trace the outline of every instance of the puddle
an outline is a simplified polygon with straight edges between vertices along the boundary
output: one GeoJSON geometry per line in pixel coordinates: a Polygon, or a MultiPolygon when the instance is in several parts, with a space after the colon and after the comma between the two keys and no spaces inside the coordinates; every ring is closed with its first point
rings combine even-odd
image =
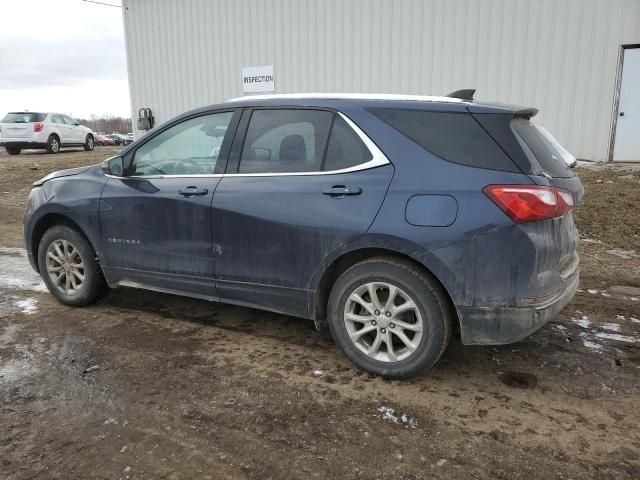
{"type": "Polygon", "coordinates": [[[39,275],[32,269],[29,263],[24,249],[11,247],[0,247],[0,317],[12,313],[34,314],[38,309],[37,300],[19,294],[20,291],[47,292],[47,290],[39,275]]]}
{"type": "Polygon", "coordinates": [[[42,292],[46,291],[46,288],[40,277],[31,267],[27,259],[26,253],[23,249],[6,247],[0,247],[0,291],[5,290],[28,290],[42,292]]]}

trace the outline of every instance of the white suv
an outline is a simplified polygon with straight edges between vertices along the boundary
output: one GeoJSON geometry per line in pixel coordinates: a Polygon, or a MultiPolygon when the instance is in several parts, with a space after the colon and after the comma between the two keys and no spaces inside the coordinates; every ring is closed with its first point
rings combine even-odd
{"type": "Polygon", "coordinates": [[[61,147],[74,147],[83,146],[86,151],[93,150],[95,141],[92,131],[67,115],[54,113],[18,112],[11,112],[6,115],[0,124],[0,145],[4,147],[9,155],[18,155],[22,149],[45,149],[50,153],[58,153],[61,147]]]}

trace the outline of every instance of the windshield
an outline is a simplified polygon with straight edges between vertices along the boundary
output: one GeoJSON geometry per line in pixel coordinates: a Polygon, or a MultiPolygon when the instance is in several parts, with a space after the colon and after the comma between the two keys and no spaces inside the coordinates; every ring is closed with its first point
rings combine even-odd
{"type": "Polygon", "coordinates": [[[46,115],[42,113],[28,112],[13,112],[7,114],[2,121],[2,123],[26,123],[39,122],[43,121],[46,115]]]}

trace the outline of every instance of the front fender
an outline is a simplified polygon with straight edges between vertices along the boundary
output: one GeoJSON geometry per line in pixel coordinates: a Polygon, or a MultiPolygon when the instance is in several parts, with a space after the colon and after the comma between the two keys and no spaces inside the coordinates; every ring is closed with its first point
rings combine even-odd
{"type": "Polygon", "coordinates": [[[102,255],[102,249],[98,211],[99,211],[99,201],[106,179],[99,169],[91,168],[85,174],[59,178],[55,178],[46,182],[40,187],[34,188],[29,195],[23,221],[25,242],[25,247],[32,267],[38,272],[36,255],[39,240],[44,232],[48,227],[65,219],[75,224],[87,237],[95,250],[100,259],[102,255]]]}

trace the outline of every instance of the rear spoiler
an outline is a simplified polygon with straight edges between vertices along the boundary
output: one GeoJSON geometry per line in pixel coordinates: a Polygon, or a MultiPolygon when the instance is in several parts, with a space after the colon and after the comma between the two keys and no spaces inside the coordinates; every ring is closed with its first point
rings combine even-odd
{"type": "Polygon", "coordinates": [[[471,113],[508,113],[516,117],[530,119],[538,113],[538,108],[520,106],[516,105],[496,102],[475,102],[467,107],[471,113]]]}
{"type": "Polygon", "coordinates": [[[447,97],[460,99],[462,100],[473,101],[473,97],[476,91],[476,89],[462,89],[450,93],[445,96],[447,97]]]}
{"type": "MultiPolygon", "coordinates": [[[[531,107],[527,107],[497,102],[474,102],[475,105],[493,107],[506,110],[511,113],[514,117],[518,117],[530,119],[538,113],[538,109],[531,107]]],[[[473,101],[473,99],[476,89],[461,89],[447,94],[446,97],[454,98],[469,101],[473,101]]],[[[472,106],[469,110],[473,112],[472,106]]]]}

